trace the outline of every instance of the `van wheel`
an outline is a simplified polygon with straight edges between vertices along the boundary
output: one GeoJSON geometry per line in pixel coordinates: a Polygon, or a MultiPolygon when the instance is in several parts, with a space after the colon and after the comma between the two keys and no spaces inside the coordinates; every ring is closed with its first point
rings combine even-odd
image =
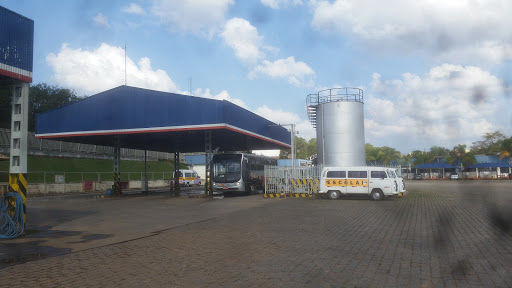
{"type": "Polygon", "coordinates": [[[384,195],[381,190],[377,189],[376,189],[372,191],[370,197],[371,195],[371,199],[375,201],[379,201],[383,199],[384,197],[384,195]]]}
{"type": "Polygon", "coordinates": [[[339,192],[334,190],[330,190],[329,192],[328,190],[328,196],[330,199],[335,200],[339,198],[340,196],[339,192]]]}

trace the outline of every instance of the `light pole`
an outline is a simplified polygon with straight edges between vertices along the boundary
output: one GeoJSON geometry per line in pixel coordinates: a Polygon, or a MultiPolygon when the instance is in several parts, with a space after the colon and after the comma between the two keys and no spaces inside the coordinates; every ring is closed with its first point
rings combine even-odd
{"type": "Polygon", "coordinates": [[[295,128],[295,124],[279,124],[275,125],[269,125],[272,126],[291,126],[291,146],[292,164],[292,177],[295,170],[295,133],[296,135],[295,128]]]}

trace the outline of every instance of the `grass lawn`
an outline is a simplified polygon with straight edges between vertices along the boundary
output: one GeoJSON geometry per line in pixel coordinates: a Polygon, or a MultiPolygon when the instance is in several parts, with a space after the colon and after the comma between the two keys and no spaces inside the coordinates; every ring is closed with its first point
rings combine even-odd
{"type": "MultiPolygon", "coordinates": [[[[27,177],[29,182],[40,183],[44,182],[49,183],[53,183],[55,179],[55,175],[65,175],[66,182],[97,181],[111,180],[113,176],[113,160],[92,159],[78,158],[63,158],[53,157],[33,156],[29,155],[27,161],[28,175],[27,177]]],[[[175,166],[169,161],[148,161],[146,168],[149,180],[158,179],[170,179],[175,166]]],[[[121,160],[121,180],[139,180],[144,171],[144,161],[135,161],[121,160]]],[[[0,182],[8,182],[9,161],[0,161],[0,182]]],[[[180,169],[185,169],[186,165],[180,163],[180,169]]]]}

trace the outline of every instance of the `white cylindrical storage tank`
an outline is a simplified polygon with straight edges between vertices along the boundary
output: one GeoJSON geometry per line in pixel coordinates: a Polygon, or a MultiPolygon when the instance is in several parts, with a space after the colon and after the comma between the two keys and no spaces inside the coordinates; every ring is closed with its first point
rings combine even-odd
{"type": "MultiPolygon", "coordinates": [[[[314,118],[317,132],[317,164],[322,164],[325,166],[366,166],[365,148],[363,95],[361,89],[355,88],[335,88],[321,91],[317,94],[317,98],[309,102],[307,106],[314,106],[314,115],[310,115],[310,119],[314,118]]],[[[308,109],[309,112],[313,111],[313,109],[308,109]]]]}

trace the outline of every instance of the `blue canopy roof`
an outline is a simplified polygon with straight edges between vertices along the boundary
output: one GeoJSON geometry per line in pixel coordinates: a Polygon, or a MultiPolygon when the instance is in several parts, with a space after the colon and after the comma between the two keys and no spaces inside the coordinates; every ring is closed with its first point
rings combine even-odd
{"type": "Polygon", "coordinates": [[[443,163],[426,163],[413,167],[415,169],[454,169],[458,167],[449,164],[443,163]]]}
{"type": "Polygon", "coordinates": [[[63,141],[109,146],[115,146],[119,143],[120,147],[165,152],[205,152],[205,131],[212,131],[212,149],[220,148],[217,151],[230,151],[291,148],[290,131],[266,119],[225,100],[217,100],[163,92],[125,86],[115,88],[36,116],[36,137],[53,139],[63,141]]]}
{"type": "Polygon", "coordinates": [[[479,163],[466,167],[469,168],[486,168],[503,167],[512,167],[512,165],[505,163],[479,163]]]}

